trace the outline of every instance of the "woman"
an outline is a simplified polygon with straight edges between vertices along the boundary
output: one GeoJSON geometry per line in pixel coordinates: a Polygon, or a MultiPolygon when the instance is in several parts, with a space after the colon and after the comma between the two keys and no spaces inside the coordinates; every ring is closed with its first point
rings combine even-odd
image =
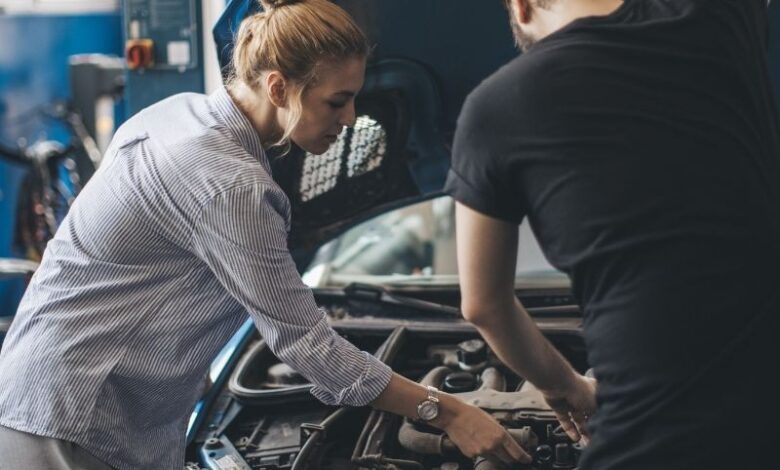
{"type": "Polygon", "coordinates": [[[490,455],[506,461],[531,460],[498,423],[483,412],[441,392],[437,414],[434,392],[394,374],[386,365],[339,337],[329,326],[297,272],[285,244],[290,215],[289,200],[272,179],[265,148],[293,143],[316,155],[325,152],[343,128],[355,122],[354,97],[362,86],[368,49],[365,37],[345,12],[327,0],[264,1],[265,12],[244,20],[235,43],[233,80],[213,95],[179,94],[146,109],[122,126],[107,153],[108,159],[85,188],[49,246],[23,300],[0,357],[0,468],[182,468],[187,420],[201,391],[199,385],[214,355],[243,322],[247,311],[276,355],[315,383],[313,394],[326,404],[368,405],[413,418],[425,418],[444,431],[469,456],[490,455]]]}

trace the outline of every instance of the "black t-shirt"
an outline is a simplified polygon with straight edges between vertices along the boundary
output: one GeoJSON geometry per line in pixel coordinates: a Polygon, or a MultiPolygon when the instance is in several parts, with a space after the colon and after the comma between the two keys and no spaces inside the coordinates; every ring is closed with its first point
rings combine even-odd
{"type": "Polygon", "coordinates": [[[580,18],[542,41],[484,81],[467,99],[458,124],[447,190],[457,201],[496,218],[519,223],[526,215],[549,261],[572,278],[573,292],[582,305],[588,357],[599,381],[599,411],[590,424],[595,437],[582,462],[582,470],[752,468],[755,461],[774,467],[779,458],[770,446],[780,436],[776,398],[771,387],[780,362],[778,313],[780,228],[778,128],[766,63],[767,25],[765,0],[628,0],[609,16],[580,18]]]}

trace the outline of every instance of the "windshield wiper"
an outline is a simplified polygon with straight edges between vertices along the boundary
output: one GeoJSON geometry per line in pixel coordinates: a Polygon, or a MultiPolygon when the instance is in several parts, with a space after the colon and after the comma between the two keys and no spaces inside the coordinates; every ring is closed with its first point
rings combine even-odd
{"type": "Polygon", "coordinates": [[[459,309],[454,307],[400,295],[388,292],[384,287],[377,285],[352,282],[341,290],[342,295],[349,300],[361,301],[380,304],[388,306],[406,309],[411,309],[428,314],[438,315],[454,318],[463,318],[459,309]]]}
{"type": "MultiPolygon", "coordinates": [[[[461,311],[455,307],[418,299],[413,297],[392,293],[380,285],[352,282],[342,289],[326,288],[319,288],[313,289],[319,297],[327,297],[369,303],[396,310],[401,317],[416,317],[408,310],[412,310],[417,314],[458,319],[464,319],[461,311]]],[[[525,307],[527,312],[533,317],[564,317],[579,316],[579,307],[575,304],[567,304],[565,305],[550,305],[525,307]]],[[[384,311],[383,316],[390,312],[384,311]]]]}

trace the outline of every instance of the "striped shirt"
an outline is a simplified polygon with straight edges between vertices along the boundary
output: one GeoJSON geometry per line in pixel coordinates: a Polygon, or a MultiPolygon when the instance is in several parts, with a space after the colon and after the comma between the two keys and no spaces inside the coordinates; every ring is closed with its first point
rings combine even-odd
{"type": "Polygon", "coordinates": [[[333,331],[309,290],[302,282],[286,245],[291,213],[289,200],[271,176],[269,164],[256,131],[223,88],[211,95],[179,94],[140,112],[119,129],[107,152],[107,159],[83,190],[48,247],[19,308],[0,355],[0,424],[14,429],[74,442],[118,469],[174,469],[183,467],[186,426],[211,360],[249,315],[275,354],[316,384],[312,394],[327,404],[364,405],[376,398],[390,381],[391,370],[368,353],[360,351],[333,331]]]}

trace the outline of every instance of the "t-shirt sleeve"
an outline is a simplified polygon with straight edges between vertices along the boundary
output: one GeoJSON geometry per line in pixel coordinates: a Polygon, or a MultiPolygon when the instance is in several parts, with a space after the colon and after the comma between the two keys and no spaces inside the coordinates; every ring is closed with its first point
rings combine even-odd
{"type": "Polygon", "coordinates": [[[775,9],[779,7],[778,5],[772,5],[772,0],[755,0],[757,11],[756,9],[759,31],[762,36],[762,40],[765,45],[767,50],[769,49],[770,34],[769,17],[769,12],[770,6],[775,9]]]}
{"type": "Polygon", "coordinates": [[[769,46],[769,8],[780,8],[780,5],[771,5],[772,1],[768,0],[737,0],[743,5],[747,7],[748,11],[748,21],[755,29],[759,36],[759,40],[763,48],[768,50],[769,46]]]}
{"type": "MultiPolygon", "coordinates": [[[[479,212],[491,217],[519,224],[527,212],[517,189],[518,182],[513,182],[505,166],[510,156],[506,146],[505,123],[495,122],[501,119],[502,111],[491,108],[495,101],[482,90],[478,89],[467,98],[460,115],[454,139],[451,164],[444,191],[457,201],[479,212]]],[[[511,119],[510,115],[503,118],[511,119]]]]}

